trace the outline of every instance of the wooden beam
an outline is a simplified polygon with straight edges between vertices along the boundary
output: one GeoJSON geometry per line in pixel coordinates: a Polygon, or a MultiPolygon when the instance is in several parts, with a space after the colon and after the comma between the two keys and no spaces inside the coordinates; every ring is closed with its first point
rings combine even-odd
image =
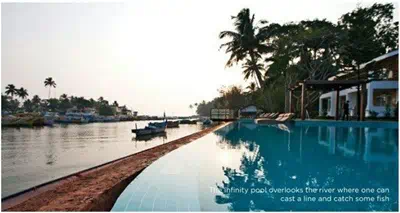
{"type": "Polygon", "coordinates": [[[289,90],[289,111],[287,112],[292,113],[292,95],[293,91],[291,90],[289,90]]]}
{"type": "Polygon", "coordinates": [[[338,88],[336,91],[336,109],[335,116],[335,120],[339,120],[339,114],[340,116],[339,110],[339,106],[340,98],[339,93],[340,95],[340,91],[338,88]]]}
{"type": "Polygon", "coordinates": [[[301,95],[301,120],[305,120],[305,113],[304,104],[305,96],[304,98],[305,94],[305,85],[303,82],[302,86],[301,95]]]}
{"type": "Polygon", "coordinates": [[[364,108],[365,96],[366,84],[362,84],[361,86],[360,97],[360,106],[359,104],[360,108],[359,110],[360,114],[360,121],[364,121],[365,119],[365,106],[364,108]]]}

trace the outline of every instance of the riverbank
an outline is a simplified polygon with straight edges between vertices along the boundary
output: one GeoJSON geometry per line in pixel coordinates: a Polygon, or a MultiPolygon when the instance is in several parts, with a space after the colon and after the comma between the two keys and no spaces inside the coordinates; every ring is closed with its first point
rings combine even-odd
{"type": "Polygon", "coordinates": [[[209,128],[170,142],[111,162],[96,168],[74,174],[49,184],[33,189],[14,197],[8,199],[2,202],[2,210],[5,211],[96,211],[107,211],[111,209],[118,196],[133,179],[145,168],[153,162],[168,153],[209,133],[228,124],[222,124],[217,126],[209,128]]]}

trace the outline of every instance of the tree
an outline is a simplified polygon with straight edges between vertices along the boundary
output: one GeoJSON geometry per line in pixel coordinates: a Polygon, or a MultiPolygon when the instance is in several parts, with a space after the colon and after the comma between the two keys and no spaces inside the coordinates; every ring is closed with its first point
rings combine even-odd
{"type": "Polygon", "coordinates": [[[39,111],[40,107],[41,100],[39,96],[38,95],[34,95],[31,102],[32,102],[33,107],[34,111],[39,111]]]}
{"type": "Polygon", "coordinates": [[[9,96],[5,95],[2,94],[1,97],[1,108],[3,112],[6,111],[8,111],[10,107],[10,105],[9,96]]]}
{"type": "MultiPolygon", "coordinates": [[[[351,12],[343,15],[338,22],[339,26],[346,32],[347,36],[343,43],[345,50],[343,54],[343,67],[348,68],[351,72],[355,71],[358,80],[361,79],[360,66],[361,64],[386,53],[394,49],[398,49],[398,22],[393,22],[393,14],[394,8],[393,4],[380,4],[376,3],[369,7],[365,8],[359,7],[351,12]]],[[[357,106],[360,106],[360,85],[357,88],[357,106]]]]}
{"type": "Polygon", "coordinates": [[[229,38],[229,41],[221,45],[220,49],[222,48],[226,48],[226,53],[230,53],[230,57],[225,66],[230,67],[234,64],[245,61],[248,67],[243,68],[247,70],[245,76],[256,76],[257,82],[260,87],[263,85],[263,75],[262,70],[258,63],[259,59],[261,58],[261,54],[271,51],[270,47],[264,43],[265,35],[262,31],[259,30],[259,27],[254,25],[255,14],[251,15],[250,10],[246,8],[240,11],[237,16],[233,16],[232,18],[234,21],[235,31],[222,31],[219,36],[220,39],[229,38]]]}
{"type": "Polygon", "coordinates": [[[17,94],[23,101],[28,95],[27,90],[22,87],[21,88],[17,90],[17,94]]]}
{"type": "Polygon", "coordinates": [[[119,105],[117,101],[114,101],[113,104],[113,106],[118,107],[119,105]]]}
{"type": "Polygon", "coordinates": [[[113,109],[110,106],[103,104],[99,106],[99,115],[106,116],[110,116],[114,115],[113,109]]]}
{"type": "Polygon", "coordinates": [[[255,87],[257,87],[255,83],[253,82],[252,81],[249,85],[249,86],[246,87],[249,91],[251,93],[255,92],[257,88],[255,87]]]}
{"type": "Polygon", "coordinates": [[[6,88],[5,94],[8,95],[12,96],[10,97],[12,98],[17,94],[17,90],[15,86],[12,84],[8,84],[8,86],[6,88]]]}
{"type": "Polygon", "coordinates": [[[25,101],[24,100],[23,107],[26,113],[27,112],[33,112],[34,110],[34,106],[31,101],[32,100],[28,99],[25,101]]]}
{"type": "Polygon", "coordinates": [[[52,77],[49,77],[45,79],[44,84],[46,88],[48,85],[49,89],[49,94],[48,98],[50,99],[51,89],[51,87],[56,88],[56,84],[54,80],[53,81],[52,77]]]}

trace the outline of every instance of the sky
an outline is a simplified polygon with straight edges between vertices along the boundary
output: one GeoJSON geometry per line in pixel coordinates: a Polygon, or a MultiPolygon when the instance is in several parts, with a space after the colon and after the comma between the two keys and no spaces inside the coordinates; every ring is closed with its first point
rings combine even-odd
{"type": "Polygon", "coordinates": [[[27,88],[30,98],[36,94],[43,98],[48,98],[48,88],[43,87],[45,78],[51,77],[57,82],[57,88],[51,91],[51,97],[58,97],[64,93],[71,95],[97,99],[102,96],[110,102],[116,101],[120,104],[139,112],[139,114],[162,115],[164,111],[171,116],[194,114],[194,109],[190,109],[189,105],[204,100],[209,101],[219,95],[217,90],[222,86],[241,85],[244,89],[250,82],[244,81],[239,65],[226,69],[225,64],[229,56],[219,48],[222,42],[218,37],[220,31],[233,29],[231,16],[236,14],[243,8],[249,8],[256,16],[256,22],[261,19],[279,23],[319,18],[335,22],[342,15],[353,10],[359,4],[366,6],[372,5],[373,1],[332,1],[326,0],[278,1],[274,0],[246,1],[227,0],[211,1],[175,0],[145,0],[125,2],[47,3],[1,3],[1,81],[2,93],[7,84],[14,84],[17,88],[22,87],[27,88]]]}

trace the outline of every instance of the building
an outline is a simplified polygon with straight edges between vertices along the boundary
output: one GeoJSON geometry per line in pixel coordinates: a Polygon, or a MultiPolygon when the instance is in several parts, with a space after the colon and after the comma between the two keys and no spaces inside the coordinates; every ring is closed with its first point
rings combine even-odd
{"type": "Polygon", "coordinates": [[[239,108],[238,114],[239,118],[255,118],[257,115],[257,107],[253,105],[250,105],[243,107],[240,109],[239,108]]]}
{"type": "MultiPolygon", "coordinates": [[[[368,80],[366,86],[364,106],[365,106],[365,116],[368,117],[374,116],[379,117],[385,117],[389,112],[391,116],[393,116],[393,112],[398,102],[398,49],[378,57],[360,66],[360,79],[368,80]]],[[[356,86],[339,91],[339,100],[336,100],[336,92],[334,91],[322,94],[319,99],[319,116],[335,116],[336,110],[336,102],[339,101],[339,114],[341,114],[344,101],[349,101],[349,110],[350,116],[357,116],[357,86],[356,86]]],[[[358,78],[355,72],[345,74],[341,74],[331,78],[328,80],[353,80],[358,78]]]]}

